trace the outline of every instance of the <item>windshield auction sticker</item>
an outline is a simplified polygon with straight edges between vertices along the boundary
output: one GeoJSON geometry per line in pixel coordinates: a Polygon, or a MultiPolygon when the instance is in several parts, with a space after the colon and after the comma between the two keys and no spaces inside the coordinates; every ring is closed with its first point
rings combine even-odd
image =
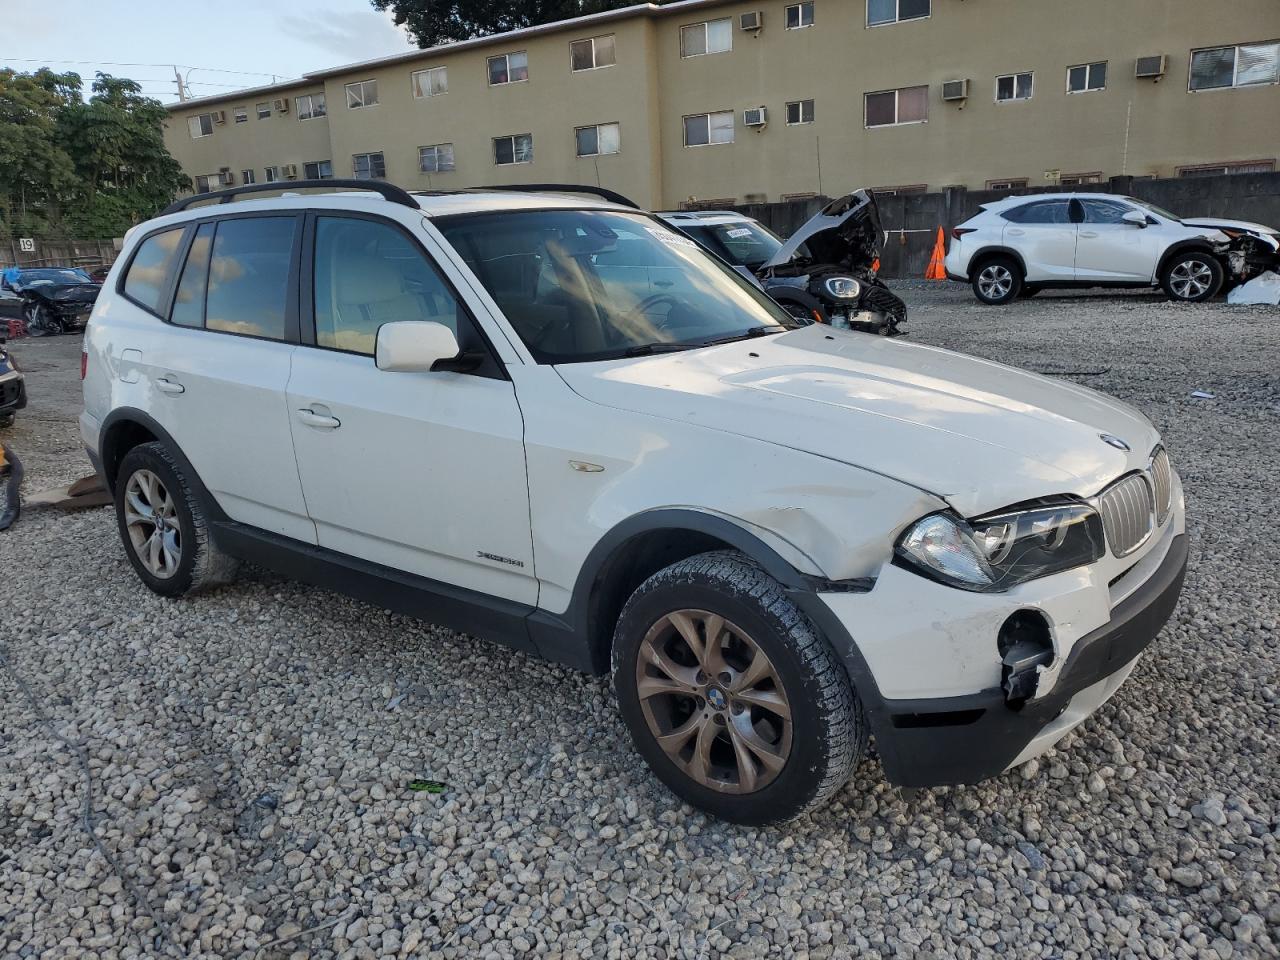
{"type": "Polygon", "coordinates": [[[666,244],[690,247],[698,247],[695,242],[685,237],[678,234],[653,227],[646,227],[646,230],[657,239],[666,244]]]}

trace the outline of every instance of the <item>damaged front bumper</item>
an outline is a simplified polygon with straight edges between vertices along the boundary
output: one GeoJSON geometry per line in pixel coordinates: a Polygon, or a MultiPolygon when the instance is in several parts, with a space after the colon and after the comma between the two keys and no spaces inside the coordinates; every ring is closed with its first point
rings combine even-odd
{"type": "Polygon", "coordinates": [[[1219,256],[1225,264],[1228,275],[1237,283],[1244,283],[1267,271],[1280,271],[1280,240],[1241,233],[1232,237],[1229,242],[1219,244],[1216,249],[1219,256]]]}

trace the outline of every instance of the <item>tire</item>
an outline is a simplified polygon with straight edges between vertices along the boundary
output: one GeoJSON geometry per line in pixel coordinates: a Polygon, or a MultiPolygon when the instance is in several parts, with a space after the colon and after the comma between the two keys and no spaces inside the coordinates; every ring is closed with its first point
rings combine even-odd
{"type": "Polygon", "coordinates": [[[972,286],[978,300],[989,305],[1004,305],[1018,298],[1023,284],[1023,275],[1021,267],[1011,256],[996,256],[982,261],[973,275],[972,286]]]}
{"type": "Polygon", "coordinates": [[[1224,273],[1222,265],[1212,254],[1202,251],[1191,251],[1177,254],[1168,259],[1161,271],[1161,287],[1171,300],[1193,303],[1203,302],[1215,296],[1223,287],[1224,273]]]}
{"type": "Polygon", "coordinates": [[[126,554],[139,577],[152,591],[167,597],[185,596],[230,581],[238,568],[238,561],[217,550],[198,501],[178,464],[161,442],[151,442],[134,447],[124,457],[119,467],[115,489],[115,504],[119,531],[126,554]],[[165,534],[154,543],[155,516],[158,508],[165,534]]]}
{"type": "Polygon", "coordinates": [[[48,332],[44,324],[44,310],[41,304],[32,304],[24,311],[27,327],[27,334],[32,337],[44,337],[48,332]]]}
{"type": "Polygon", "coordinates": [[[867,748],[867,725],[861,704],[836,653],[772,578],[743,554],[725,551],[697,555],[669,566],[647,579],[627,601],[616,626],[613,649],[613,680],[622,715],[637,748],[655,774],[680,798],[718,818],[756,826],[794,819],[824,804],[848,779],[867,748]],[[710,628],[721,639],[713,649],[700,642],[710,628]],[[691,635],[704,651],[701,660],[685,637],[691,635]],[[657,737],[674,736],[665,749],[657,737]]]}
{"type": "Polygon", "coordinates": [[[7,428],[14,425],[16,418],[16,414],[11,412],[6,413],[0,413],[0,428],[7,428]]]}

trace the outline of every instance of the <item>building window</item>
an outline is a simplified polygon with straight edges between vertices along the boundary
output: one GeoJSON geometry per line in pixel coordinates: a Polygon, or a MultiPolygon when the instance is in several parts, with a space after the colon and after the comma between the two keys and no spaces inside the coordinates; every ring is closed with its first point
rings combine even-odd
{"type": "Polygon", "coordinates": [[[1102,172],[1091,172],[1093,173],[1069,174],[1065,174],[1059,177],[1059,186],[1081,186],[1091,184],[1096,184],[1102,181],[1102,172]]]}
{"type": "Polygon", "coordinates": [[[243,123],[248,121],[248,112],[246,107],[240,106],[233,109],[234,123],[243,123]]]}
{"type": "Polygon", "coordinates": [[[1215,176],[1231,174],[1268,173],[1274,172],[1276,168],[1276,159],[1267,160],[1230,162],[1179,167],[1177,171],[1179,177],[1194,177],[1215,176]]]}
{"type": "Polygon", "coordinates": [[[490,86],[528,81],[527,53],[523,51],[488,58],[488,73],[490,86]]]}
{"type": "Polygon", "coordinates": [[[1033,90],[1033,73],[1028,72],[1016,74],[999,76],[996,79],[996,102],[1006,102],[1031,99],[1033,90]]]}
{"type": "Polygon", "coordinates": [[[1067,93],[1073,93],[1099,91],[1105,89],[1107,64],[1105,61],[1069,67],[1067,74],[1067,93]]]}
{"type": "Polygon", "coordinates": [[[378,104],[378,87],[376,79],[345,84],[347,106],[350,110],[378,104]]]}
{"type": "Polygon", "coordinates": [[[324,161],[304,162],[304,177],[307,179],[329,179],[333,178],[332,162],[328,160],[324,161]]]}
{"type": "Polygon", "coordinates": [[[790,30],[812,26],[814,22],[814,0],[807,0],[804,2],[790,5],[785,8],[785,27],[790,30]]]}
{"type": "Polygon", "coordinates": [[[686,147],[704,145],[734,143],[734,111],[722,111],[706,114],[693,115],[684,117],[684,143],[686,147]]]}
{"type": "Polygon", "coordinates": [[[685,58],[732,51],[732,18],[725,18],[682,26],[680,36],[681,56],[685,58]]]}
{"type": "Polygon", "coordinates": [[[872,26],[924,18],[930,17],[930,0],[867,0],[867,25],[872,26]]]}
{"type": "Polygon", "coordinates": [[[520,134],[510,136],[498,137],[493,140],[494,161],[495,165],[507,165],[529,163],[533,160],[532,134],[520,134]]]}
{"type": "Polygon", "coordinates": [[[353,176],[358,179],[384,179],[386,174],[384,154],[380,152],[353,155],[353,176]]]}
{"type": "Polygon", "coordinates": [[[620,125],[616,122],[580,127],[575,130],[577,157],[583,157],[616,154],[620,152],[620,125]]]}
{"type": "Polygon", "coordinates": [[[256,183],[256,176],[254,168],[248,168],[241,171],[241,179],[243,184],[248,185],[256,183]]]}
{"type": "Polygon", "coordinates": [[[413,72],[411,78],[413,96],[417,99],[440,95],[448,92],[447,67],[441,66],[413,72]]]}
{"type": "Polygon", "coordinates": [[[1280,41],[1265,42],[1192,50],[1188,90],[1195,91],[1257,85],[1275,84],[1280,81],[1280,41]]]}
{"type": "Polygon", "coordinates": [[[192,139],[198,139],[212,135],[214,125],[213,114],[202,114],[188,118],[189,131],[192,139]]]}
{"type": "Polygon", "coordinates": [[[264,168],[264,182],[270,183],[279,181],[283,179],[281,168],[278,166],[268,166],[264,168]]]}
{"type": "Polygon", "coordinates": [[[1023,189],[1027,187],[1029,181],[1025,178],[1018,179],[988,180],[986,183],[986,189],[996,191],[1009,191],[1023,189]]]}
{"type": "Polygon", "coordinates": [[[928,118],[928,85],[865,94],[865,126],[869,128],[874,127],[910,124],[926,122],[928,118]]]}
{"type": "Polygon", "coordinates": [[[272,114],[272,106],[270,102],[264,102],[256,104],[256,114],[258,119],[269,119],[272,114]]]}
{"type": "Polygon", "coordinates": [[[616,63],[614,34],[570,42],[571,62],[571,70],[575,72],[611,66],[616,63]]]}
{"type": "Polygon", "coordinates": [[[199,175],[195,177],[195,192],[199,194],[209,193],[215,190],[221,189],[223,185],[223,179],[222,174],[199,175]]]}
{"type": "Polygon", "coordinates": [[[439,173],[455,171],[454,147],[452,143],[439,144],[419,147],[419,166],[421,171],[427,173],[439,173]]]}
{"type": "Polygon", "coordinates": [[[808,99],[799,101],[787,102],[785,106],[786,125],[792,125],[806,124],[814,122],[814,99],[808,99]]]}
{"type": "Polygon", "coordinates": [[[296,104],[297,115],[299,120],[306,120],[326,116],[326,104],[324,94],[313,94],[296,97],[296,104]]]}

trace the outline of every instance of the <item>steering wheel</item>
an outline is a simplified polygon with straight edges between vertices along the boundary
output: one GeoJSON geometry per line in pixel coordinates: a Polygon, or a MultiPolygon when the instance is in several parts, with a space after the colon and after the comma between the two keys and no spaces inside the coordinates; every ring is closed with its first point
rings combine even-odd
{"type": "Polygon", "coordinates": [[[668,304],[669,308],[678,305],[680,301],[678,297],[668,293],[659,293],[647,297],[626,313],[623,319],[625,325],[638,315],[647,313],[654,308],[664,303],[668,304]]]}

